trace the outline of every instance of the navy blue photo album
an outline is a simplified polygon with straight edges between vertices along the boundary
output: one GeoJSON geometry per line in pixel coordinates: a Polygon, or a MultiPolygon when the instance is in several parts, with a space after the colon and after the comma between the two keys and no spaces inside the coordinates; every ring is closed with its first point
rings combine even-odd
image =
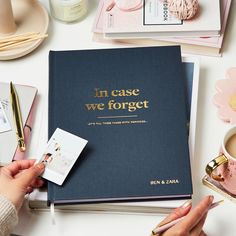
{"type": "Polygon", "coordinates": [[[172,199],[191,198],[192,192],[191,172],[188,145],[188,132],[187,128],[188,116],[186,98],[186,84],[181,57],[180,49],[178,46],[154,47],[68,51],[51,51],[49,57],[49,138],[58,127],[86,139],[88,143],[62,186],[48,182],[48,202],[56,204],[91,203],[147,200],[162,199],[172,199]]]}

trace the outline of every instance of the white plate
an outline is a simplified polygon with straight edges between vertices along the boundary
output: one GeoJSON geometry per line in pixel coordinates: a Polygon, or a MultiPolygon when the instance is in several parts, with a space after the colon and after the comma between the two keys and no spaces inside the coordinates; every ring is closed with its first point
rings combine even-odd
{"type": "MultiPolygon", "coordinates": [[[[48,33],[47,32],[49,21],[49,19],[47,11],[42,5],[35,0],[12,0],[12,5],[15,22],[17,26],[17,29],[13,36],[16,35],[29,32],[38,32],[42,34],[48,33]]],[[[18,58],[23,56],[31,52],[35,49],[41,44],[44,39],[39,39],[34,41],[26,43],[11,49],[4,51],[0,51],[0,60],[8,60],[18,58]]],[[[0,40],[10,35],[4,35],[0,34],[0,40]]]]}

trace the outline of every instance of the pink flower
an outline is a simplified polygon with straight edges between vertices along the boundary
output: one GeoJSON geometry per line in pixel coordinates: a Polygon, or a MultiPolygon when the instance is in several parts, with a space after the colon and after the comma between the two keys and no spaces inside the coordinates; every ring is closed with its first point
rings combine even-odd
{"type": "Polygon", "coordinates": [[[226,79],[220,80],[216,82],[216,88],[217,92],[213,98],[215,105],[219,108],[218,113],[219,118],[226,122],[228,122],[232,124],[236,124],[236,69],[235,67],[227,70],[226,75],[226,79]]]}

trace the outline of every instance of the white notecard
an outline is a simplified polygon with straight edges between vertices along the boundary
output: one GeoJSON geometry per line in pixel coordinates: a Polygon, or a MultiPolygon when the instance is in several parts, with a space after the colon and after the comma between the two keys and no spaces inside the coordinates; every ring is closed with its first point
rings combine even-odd
{"type": "Polygon", "coordinates": [[[0,133],[5,132],[11,130],[11,126],[7,118],[6,114],[2,105],[1,100],[0,103],[0,133]]]}
{"type": "Polygon", "coordinates": [[[43,162],[46,165],[45,170],[42,177],[61,186],[69,173],[72,167],[81,153],[88,141],[84,139],[65,131],[61,129],[57,128],[53,135],[51,137],[46,146],[44,150],[39,157],[37,163],[43,162]]]}

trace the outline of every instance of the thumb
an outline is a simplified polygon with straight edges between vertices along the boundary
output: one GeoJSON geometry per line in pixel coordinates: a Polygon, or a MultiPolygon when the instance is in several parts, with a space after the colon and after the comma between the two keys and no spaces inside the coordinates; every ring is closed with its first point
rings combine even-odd
{"type": "Polygon", "coordinates": [[[33,180],[42,174],[45,168],[45,165],[42,163],[38,163],[40,164],[37,164],[24,171],[24,173],[16,180],[20,182],[18,183],[24,188],[28,187],[32,182],[33,180]]]}

